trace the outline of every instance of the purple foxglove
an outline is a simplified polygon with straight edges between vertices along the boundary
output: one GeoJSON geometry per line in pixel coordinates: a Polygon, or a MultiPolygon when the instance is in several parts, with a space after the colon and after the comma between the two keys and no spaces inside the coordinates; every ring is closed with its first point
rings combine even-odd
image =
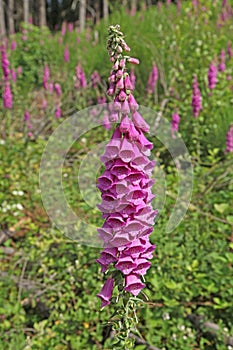
{"type": "Polygon", "coordinates": [[[193,91],[192,99],[192,103],[193,115],[196,119],[198,117],[200,112],[202,109],[202,99],[200,91],[198,86],[197,77],[195,77],[193,83],[193,88],[192,93],[193,91]]]}
{"type": "Polygon", "coordinates": [[[110,304],[110,300],[112,296],[114,285],[114,280],[113,278],[109,278],[105,283],[101,290],[97,295],[101,300],[102,304],[101,303],[101,308],[105,307],[106,305],[110,304]]]}
{"type": "Polygon", "coordinates": [[[13,68],[11,71],[11,77],[13,82],[16,82],[17,80],[17,75],[15,70],[13,68]]]}
{"type": "Polygon", "coordinates": [[[135,296],[137,296],[140,292],[145,286],[146,285],[142,283],[139,275],[135,274],[131,274],[126,276],[126,284],[124,289],[129,292],[135,296]]]}
{"type": "Polygon", "coordinates": [[[180,119],[180,115],[179,117],[178,113],[173,113],[172,116],[171,126],[171,130],[172,138],[175,138],[175,132],[178,132],[179,125],[180,119]]]}
{"type": "Polygon", "coordinates": [[[227,48],[227,52],[230,59],[233,57],[233,51],[231,46],[231,42],[228,42],[227,48]]]}
{"type": "Polygon", "coordinates": [[[76,66],[76,71],[75,84],[75,88],[77,89],[86,88],[87,86],[87,84],[85,74],[80,63],[76,66]]]}
{"type": "Polygon", "coordinates": [[[7,57],[6,49],[4,45],[2,45],[1,50],[1,63],[2,67],[3,75],[4,80],[9,80],[10,72],[11,72],[10,69],[10,63],[7,57]]]}
{"type": "Polygon", "coordinates": [[[99,73],[96,71],[95,70],[91,76],[91,84],[92,88],[95,88],[100,84],[101,80],[99,73]]]}
{"type": "Polygon", "coordinates": [[[28,111],[25,111],[24,117],[24,121],[27,122],[30,120],[30,115],[28,111]]]}
{"type": "Polygon", "coordinates": [[[226,152],[229,153],[233,152],[233,126],[231,125],[226,135],[226,152]]]}
{"type": "Polygon", "coordinates": [[[60,97],[62,94],[62,92],[60,84],[56,83],[55,82],[54,87],[55,91],[58,97],[60,97]]]}
{"type": "Polygon", "coordinates": [[[15,49],[16,49],[17,45],[16,41],[14,39],[11,43],[11,47],[10,47],[13,52],[15,49]]]}
{"type": "Polygon", "coordinates": [[[155,89],[156,83],[158,79],[158,69],[155,63],[153,63],[152,70],[149,77],[147,85],[147,92],[151,94],[153,94],[155,89]]]}
{"type": "Polygon", "coordinates": [[[64,50],[64,62],[68,63],[70,61],[69,50],[67,46],[66,46],[64,50]]]}
{"type": "MultiPolygon", "coordinates": [[[[119,39],[122,44],[122,52],[115,48],[114,40],[110,37],[108,44],[109,54],[113,65],[110,77],[110,86],[111,92],[114,97],[114,101],[110,109],[109,120],[119,120],[120,124],[116,128],[111,139],[107,145],[101,160],[104,164],[106,171],[99,177],[97,186],[101,192],[102,201],[98,206],[105,221],[102,228],[98,229],[99,235],[104,245],[104,249],[97,260],[101,267],[101,272],[107,272],[113,265],[125,279],[125,290],[136,296],[145,286],[139,277],[145,274],[150,265],[149,261],[155,248],[149,241],[149,235],[153,230],[154,219],[158,212],[151,207],[151,202],[154,196],[150,190],[155,181],[150,178],[155,163],[148,158],[153,145],[145,136],[143,132],[149,132],[149,126],[143,118],[137,111],[138,105],[132,93],[132,84],[126,71],[126,62],[136,64],[139,60],[123,55],[123,51],[128,50],[127,44],[119,39]]],[[[105,301],[109,303],[108,297],[105,301]]]]}
{"type": "Polygon", "coordinates": [[[55,112],[55,116],[58,120],[62,115],[62,112],[60,106],[56,106],[55,112]]]}
{"type": "Polygon", "coordinates": [[[10,83],[7,81],[5,85],[5,87],[3,93],[3,105],[5,109],[12,109],[13,103],[13,98],[11,90],[10,83]]]}
{"type": "Polygon", "coordinates": [[[208,85],[210,90],[213,90],[214,89],[216,85],[218,80],[217,81],[217,76],[218,70],[216,66],[212,63],[211,63],[209,67],[208,76],[208,85]]]}
{"type": "Polygon", "coordinates": [[[219,71],[222,72],[226,70],[226,66],[225,62],[226,58],[225,55],[225,51],[223,50],[221,50],[220,57],[220,62],[218,68],[219,71]]]}

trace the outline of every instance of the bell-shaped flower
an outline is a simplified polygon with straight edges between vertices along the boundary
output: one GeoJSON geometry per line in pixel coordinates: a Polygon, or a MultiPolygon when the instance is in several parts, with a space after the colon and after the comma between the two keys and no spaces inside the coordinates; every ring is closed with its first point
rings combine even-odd
{"type": "Polygon", "coordinates": [[[101,300],[102,301],[101,308],[105,307],[105,306],[110,304],[110,299],[111,299],[114,287],[114,280],[113,278],[109,278],[105,283],[101,290],[97,295],[101,300]]]}
{"type": "Polygon", "coordinates": [[[140,277],[138,275],[134,274],[129,274],[131,275],[126,276],[125,281],[125,286],[124,290],[128,291],[129,292],[135,296],[137,296],[140,292],[145,286],[146,285],[142,283],[140,277]]]}

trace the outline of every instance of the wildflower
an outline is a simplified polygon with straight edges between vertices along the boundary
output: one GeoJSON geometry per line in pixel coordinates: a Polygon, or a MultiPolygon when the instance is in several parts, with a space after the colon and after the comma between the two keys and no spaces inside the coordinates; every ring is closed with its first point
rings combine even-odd
{"type": "Polygon", "coordinates": [[[158,80],[158,69],[155,63],[153,63],[152,70],[149,77],[147,85],[147,92],[153,94],[157,80],[158,80]]]}
{"type": "Polygon", "coordinates": [[[202,99],[200,91],[198,85],[197,77],[195,75],[193,82],[193,89],[192,102],[193,114],[195,118],[197,118],[199,114],[201,109],[202,109],[202,99]]]}
{"type": "Polygon", "coordinates": [[[11,45],[10,47],[13,52],[16,48],[17,46],[17,44],[15,40],[14,40],[12,40],[11,45]]]}
{"type": "Polygon", "coordinates": [[[73,23],[68,23],[67,27],[69,32],[72,32],[73,30],[73,23]]]}
{"type": "Polygon", "coordinates": [[[175,138],[175,132],[178,132],[178,130],[180,119],[180,115],[179,117],[178,113],[173,113],[172,116],[171,126],[171,130],[172,138],[175,138]]]}
{"type": "Polygon", "coordinates": [[[92,88],[96,88],[101,81],[101,79],[99,73],[96,71],[94,71],[91,77],[91,82],[92,88]]]}
{"type": "Polygon", "coordinates": [[[208,85],[210,90],[213,90],[214,89],[216,85],[218,80],[217,79],[217,74],[218,70],[216,66],[212,63],[211,63],[209,67],[208,76],[208,85]]]}
{"type": "Polygon", "coordinates": [[[70,49],[66,46],[64,50],[64,61],[67,63],[70,61],[69,50],[70,49]]]}
{"type": "Polygon", "coordinates": [[[21,75],[23,71],[21,66],[20,65],[17,69],[18,76],[19,75],[21,75]]]}
{"type": "Polygon", "coordinates": [[[8,80],[10,75],[10,67],[9,69],[10,63],[7,57],[6,49],[4,45],[2,45],[1,50],[1,63],[2,67],[3,75],[4,80],[8,80]]]}
{"type": "MultiPolygon", "coordinates": [[[[150,178],[152,170],[155,164],[148,157],[153,146],[144,136],[144,132],[149,132],[149,126],[137,110],[138,105],[132,93],[133,88],[126,69],[126,62],[133,63],[140,61],[123,56],[123,52],[126,48],[128,53],[129,48],[125,42],[119,26],[111,26],[109,30],[110,36],[108,42],[108,47],[110,58],[114,57],[113,67],[110,76],[110,84],[114,98],[109,117],[110,121],[119,122],[101,158],[105,166],[105,172],[99,177],[97,186],[101,192],[102,201],[98,206],[105,221],[102,227],[98,229],[99,235],[103,242],[104,248],[97,260],[101,267],[101,271],[106,272],[112,264],[124,279],[124,290],[135,296],[146,286],[141,280],[141,276],[145,274],[151,264],[149,261],[152,257],[155,246],[150,243],[149,238],[157,211],[153,210],[151,202],[154,197],[151,190],[154,181],[150,178]],[[122,51],[117,49],[115,42],[121,47],[122,51]]],[[[102,306],[109,304],[112,291],[104,298],[102,295],[102,306]]],[[[111,289],[114,284],[111,278],[111,289]]]]}
{"type": "Polygon", "coordinates": [[[26,109],[24,116],[24,121],[27,122],[30,120],[30,115],[28,111],[26,109]]]}
{"type": "Polygon", "coordinates": [[[62,115],[62,112],[60,107],[61,106],[57,105],[55,111],[55,116],[58,120],[62,115]]]}
{"type": "Polygon", "coordinates": [[[59,83],[55,83],[54,86],[55,91],[58,97],[60,97],[62,93],[61,87],[59,83]]]}
{"type": "Polygon", "coordinates": [[[233,152],[233,125],[231,125],[226,135],[226,152],[229,153],[233,152]]]}
{"type": "Polygon", "coordinates": [[[48,90],[49,86],[48,85],[48,81],[50,77],[50,70],[48,65],[46,65],[44,66],[43,79],[43,86],[45,90],[48,90]]]}
{"type": "Polygon", "coordinates": [[[13,102],[13,98],[11,90],[10,83],[7,81],[4,88],[3,95],[3,104],[5,109],[12,109],[13,102]]]}
{"type": "Polygon", "coordinates": [[[227,48],[227,52],[230,59],[231,58],[233,57],[233,51],[231,46],[231,42],[228,42],[227,48]]]}
{"type": "Polygon", "coordinates": [[[76,66],[76,71],[75,84],[75,88],[78,89],[82,88],[86,88],[87,86],[85,74],[80,63],[76,66]]]}
{"type": "Polygon", "coordinates": [[[101,308],[105,307],[106,305],[110,304],[110,299],[111,299],[114,286],[114,280],[115,279],[111,278],[106,281],[99,294],[96,295],[102,300],[101,308]]]}
{"type": "Polygon", "coordinates": [[[225,71],[226,67],[225,62],[226,57],[225,56],[225,51],[223,50],[221,50],[220,57],[220,62],[218,68],[219,71],[221,72],[225,71]]]}
{"type": "Polygon", "coordinates": [[[11,71],[11,77],[13,82],[16,82],[17,80],[17,75],[15,70],[13,68],[11,71]]]}

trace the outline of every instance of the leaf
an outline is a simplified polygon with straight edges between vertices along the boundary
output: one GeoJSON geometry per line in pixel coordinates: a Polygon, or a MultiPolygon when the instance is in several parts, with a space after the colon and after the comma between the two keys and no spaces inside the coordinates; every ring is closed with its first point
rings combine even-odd
{"type": "Polygon", "coordinates": [[[229,208],[229,205],[226,203],[222,203],[220,204],[214,204],[214,207],[216,211],[222,214],[225,211],[229,208]]]}
{"type": "Polygon", "coordinates": [[[226,217],[227,221],[231,224],[233,225],[233,215],[230,215],[226,217]]]}

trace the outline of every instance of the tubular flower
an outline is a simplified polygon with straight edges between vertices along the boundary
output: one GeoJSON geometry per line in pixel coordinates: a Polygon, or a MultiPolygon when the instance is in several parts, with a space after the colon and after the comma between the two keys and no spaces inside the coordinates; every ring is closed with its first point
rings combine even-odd
{"type": "Polygon", "coordinates": [[[85,74],[80,63],[76,66],[76,72],[75,83],[75,87],[76,89],[85,88],[87,87],[87,84],[85,74]]]}
{"type": "Polygon", "coordinates": [[[4,45],[2,45],[1,50],[1,63],[2,67],[3,75],[4,80],[9,80],[10,74],[11,72],[9,67],[10,65],[10,63],[7,57],[6,49],[4,45]]]}
{"type": "Polygon", "coordinates": [[[208,76],[208,85],[210,90],[213,90],[215,87],[218,81],[217,78],[218,69],[217,68],[212,62],[209,67],[208,76]]]}
{"type": "Polygon", "coordinates": [[[64,50],[64,62],[68,63],[70,61],[69,48],[66,46],[64,50]]]}
{"type": "Polygon", "coordinates": [[[101,78],[98,72],[96,71],[94,71],[91,77],[91,82],[92,88],[96,88],[101,81],[101,78]]]}
{"type": "Polygon", "coordinates": [[[233,125],[231,125],[226,135],[226,152],[229,153],[233,152],[233,125]]]}
{"type": "Polygon", "coordinates": [[[151,94],[153,94],[155,89],[156,83],[158,79],[158,69],[155,63],[153,63],[152,70],[149,77],[147,85],[147,92],[151,94]]]}
{"type": "Polygon", "coordinates": [[[192,99],[192,103],[193,115],[196,119],[198,117],[200,112],[202,108],[202,99],[200,91],[198,85],[197,77],[195,75],[193,82],[193,88],[192,93],[193,91],[192,99]]]}
{"type": "Polygon", "coordinates": [[[13,102],[13,98],[11,90],[10,83],[7,81],[4,88],[3,95],[3,104],[5,109],[12,109],[13,102]]]}
{"type": "Polygon", "coordinates": [[[233,52],[231,44],[231,42],[228,42],[227,48],[227,52],[230,60],[233,56],[233,52]]]}
{"type": "Polygon", "coordinates": [[[43,86],[45,90],[48,90],[49,86],[48,85],[48,81],[50,77],[50,70],[48,65],[46,65],[44,66],[43,77],[43,86]]]}
{"type": "MultiPolygon", "coordinates": [[[[155,163],[149,159],[150,152],[154,145],[144,136],[144,132],[149,132],[149,126],[138,111],[138,105],[132,93],[133,88],[126,69],[127,62],[134,64],[139,61],[128,56],[124,56],[123,51],[130,51],[125,41],[118,25],[109,27],[109,38],[107,47],[109,51],[110,59],[113,64],[109,79],[110,86],[108,94],[114,97],[109,117],[110,121],[118,122],[111,139],[106,146],[104,154],[100,158],[105,167],[104,173],[99,177],[97,186],[101,192],[102,201],[98,206],[105,221],[102,227],[98,229],[99,236],[103,243],[104,248],[97,260],[101,267],[101,272],[106,272],[111,265],[118,271],[124,279],[124,290],[135,296],[146,286],[141,280],[141,276],[145,275],[151,264],[149,261],[155,248],[149,241],[149,236],[153,229],[154,220],[157,214],[151,203],[154,197],[151,190],[154,181],[151,176],[155,163]]],[[[105,306],[110,302],[108,297],[106,303],[101,306],[105,306]]]]}
{"type": "Polygon", "coordinates": [[[172,116],[171,126],[171,130],[172,138],[175,138],[175,132],[178,132],[179,125],[180,119],[180,115],[179,117],[178,113],[173,113],[172,116]]]}
{"type": "Polygon", "coordinates": [[[55,91],[58,97],[59,97],[63,94],[62,93],[61,87],[59,83],[55,83],[54,86],[55,91]]]}
{"type": "Polygon", "coordinates": [[[219,59],[220,57],[220,62],[218,68],[219,72],[222,72],[226,70],[226,66],[225,61],[226,60],[225,51],[223,50],[222,49],[220,55],[219,59]]]}

